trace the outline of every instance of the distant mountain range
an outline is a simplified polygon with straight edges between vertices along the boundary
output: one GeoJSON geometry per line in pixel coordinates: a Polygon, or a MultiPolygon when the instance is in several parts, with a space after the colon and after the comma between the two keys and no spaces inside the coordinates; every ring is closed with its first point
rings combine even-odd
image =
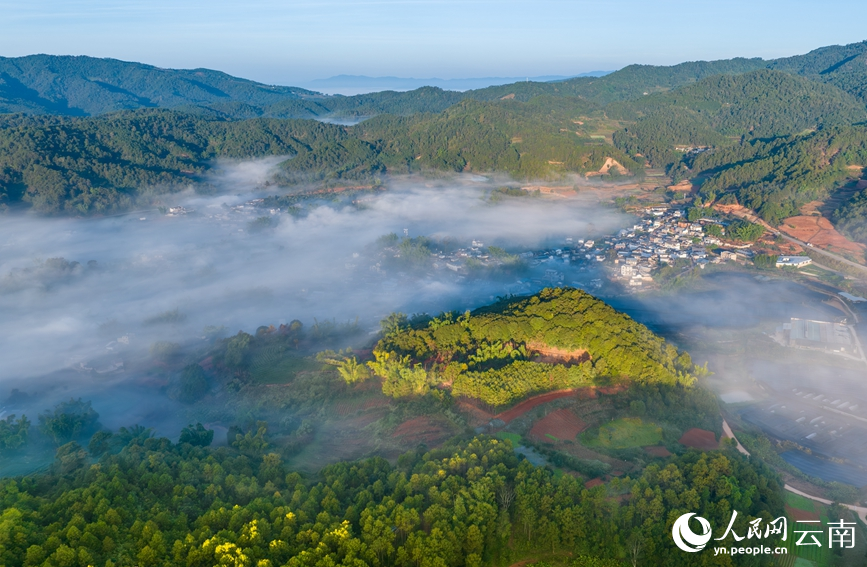
{"type": "Polygon", "coordinates": [[[541,82],[552,82],[581,77],[601,77],[613,71],[593,71],[574,75],[550,75],[527,77],[494,77],[451,79],[430,78],[426,79],[406,78],[389,76],[383,77],[373,77],[361,75],[339,75],[324,79],[317,79],[301,85],[309,89],[329,94],[354,95],[387,90],[400,91],[408,91],[427,86],[440,88],[445,90],[464,91],[524,81],[541,82]]]}
{"type": "Polygon", "coordinates": [[[465,99],[488,101],[503,98],[526,101],[536,96],[577,97],[602,105],[675,89],[714,75],[735,75],[761,69],[773,69],[835,86],[867,104],[867,41],[841,46],[822,47],[804,55],[772,60],[738,58],[711,62],[699,61],[670,66],[631,65],[612,73],[596,72],[570,78],[551,76],[525,78],[509,83],[513,78],[456,79],[452,80],[349,76],[343,75],[313,82],[309,88],[267,85],[208,69],[177,70],[160,68],[139,63],[79,56],[34,55],[15,58],[0,58],[0,113],[48,114],[82,116],[142,108],[170,108],[226,119],[243,119],[257,117],[294,118],[349,118],[386,114],[409,115],[420,112],[440,112],[465,99]],[[360,91],[375,88],[393,90],[348,96],[322,94],[316,90],[337,90],[340,84],[360,91]],[[478,84],[489,84],[482,88],[472,88],[478,84]]]}

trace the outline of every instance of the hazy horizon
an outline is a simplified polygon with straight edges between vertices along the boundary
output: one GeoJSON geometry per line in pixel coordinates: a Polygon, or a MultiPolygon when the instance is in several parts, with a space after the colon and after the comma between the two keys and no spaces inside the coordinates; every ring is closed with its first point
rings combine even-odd
{"type": "Polygon", "coordinates": [[[233,3],[189,1],[115,4],[104,0],[82,0],[73,6],[54,0],[42,0],[28,4],[3,2],[4,18],[0,25],[0,53],[9,56],[46,53],[108,57],[172,68],[209,68],[265,83],[291,85],[342,74],[377,76],[462,78],[573,75],[600,69],[618,69],[630,64],[672,65],[689,60],[709,60],[748,57],[772,58],[802,54],[822,46],[863,41],[865,36],[860,22],[867,13],[865,4],[840,0],[815,11],[811,2],[732,2],[724,6],[695,4],[686,11],[679,2],[651,6],[632,0],[593,2],[453,2],[445,0],[381,0],[376,2],[280,3],[262,0],[239,12],[233,3]],[[714,20],[714,26],[696,25],[704,20],[714,20]]]}

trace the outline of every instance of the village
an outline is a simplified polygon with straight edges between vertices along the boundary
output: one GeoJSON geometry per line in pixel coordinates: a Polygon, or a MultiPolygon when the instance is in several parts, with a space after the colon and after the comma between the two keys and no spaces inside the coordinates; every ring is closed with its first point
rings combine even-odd
{"type": "MultiPolygon", "coordinates": [[[[558,246],[509,254],[495,246],[487,247],[481,240],[473,240],[470,245],[447,250],[430,249],[428,270],[452,275],[460,282],[475,271],[519,263],[527,270],[525,277],[505,287],[508,294],[525,293],[546,285],[569,285],[591,290],[600,288],[604,279],[624,287],[628,293],[656,288],[655,279],[661,268],[670,267],[686,272],[712,264],[734,262],[743,264],[751,261],[756,254],[756,243],[725,239],[726,221],[706,217],[689,222],[684,208],[654,206],[642,209],[638,218],[632,226],[622,229],[616,234],[595,239],[566,237],[558,246]],[[710,231],[722,236],[712,236],[707,228],[712,225],[718,227],[710,231]]],[[[396,240],[394,245],[383,249],[381,258],[370,269],[384,276],[388,260],[401,259],[401,248],[396,240]]],[[[803,267],[813,262],[808,256],[779,256],[775,261],[776,267],[803,267]]],[[[404,239],[409,237],[409,230],[404,228],[404,239]]]]}

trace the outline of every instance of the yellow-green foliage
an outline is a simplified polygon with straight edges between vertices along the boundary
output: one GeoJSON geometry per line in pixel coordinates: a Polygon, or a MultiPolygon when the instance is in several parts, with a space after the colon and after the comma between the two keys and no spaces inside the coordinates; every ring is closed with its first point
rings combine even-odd
{"type": "Polygon", "coordinates": [[[694,366],[688,354],[682,353],[642,325],[581,290],[565,288],[546,289],[531,297],[506,300],[464,315],[444,314],[417,328],[404,323],[390,327],[373,352],[377,360],[368,364],[375,374],[385,379],[384,392],[395,396],[424,393],[433,384],[451,385],[453,394],[478,398],[492,405],[503,405],[535,392],[580,386],[607,381],[631,380],[636,382],[691,385],[702,370],[694,366]],[[590,358],[567,365],[535,362],[531,346],[539,344],[571,352],[586,351],[590,358]]]}
{"type": "MultiPolygon", "coordinates": [[[[622,479],[587,491],[581,479],[535,467],[515,454],[509,442],[483,437],[454,447],[403,455],[396,466],[381,458],[330,465],[308,480],[285,468],[277,454],[269,453],[262,423],[253,433],[237,436],[233,446],[210,450],[187,443],[175,445],[163,438],[134,437],[118,454],[106,453],[92,466],[80,447],[70,446],[65,467],[19,479],[0,479],[0,565],[35,566],[139,565],[143,567],[269,566],[474,567],[511,564],[521,558],[551,554],[582,559],[569,567],[621,565],[632,539],[642,540],[647,563],[679,567],[696,565],[694,554],[679,553],[671,539],[672,521],[683,513],[695,512],[717,526],[727,526],[733,508],[739,511],[733,530],[743,535],[751,518],[773,519],[783,514],[782,485],[776,474],[737,455],[692,452],[669,460],[663,469],[652,464],[634,480],[622,479]],[[609,561],[590,561],[587,554],[609,561]]],[[[730,565],[751,565],[746,557],[731,557],[730,565]]]]}

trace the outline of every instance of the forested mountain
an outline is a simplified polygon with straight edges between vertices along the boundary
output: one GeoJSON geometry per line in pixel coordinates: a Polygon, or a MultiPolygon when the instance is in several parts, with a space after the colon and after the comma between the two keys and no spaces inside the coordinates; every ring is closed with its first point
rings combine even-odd
{"type": "Polygon", "coordinates": [[[21,112],[41,114],[96,115],[119,110],[156,107],[194,109],[230,118],[247,118],[261,116],[307,118],[326,115],[367,116],[383,113],[406,114],[421,112],[439,112],[463,99],[492,100],[511,95],[524,102],[537,95],[578,96],[602,103],[636,97],[646,90],[654,91],[672,88],[714,74],[744,72],[755,68],[762,60],[740,60],[688,63],[670,67],[632,66],[602,78],[582,77],[553,83],[521,82],[460,93],[432,87],[425,87],[404,93],[388,91],[354,96],[327,96],[298,88],[265,85],[207,69],[180,70],[164,69],[138,63],[88,57],[35,55],[17,58],[0,58],[0,112],[21,112]]]}
{"type": "Polygon", "coordinates": [[[793,73],[834,85],[857,97],[863,102],[867,103],[867,41],[841,46],[831,46],[819,48],[804,55],[779,59],[769,62],[769,68],[793,73]]]}
{"type": "Polygon", "coordinates": [[[631,65],[603,77],[581,77],[555,82],[520,82],[463,92],[445,91],[431,86],[404,93],[385,92],[354,96],[327,96],[299,88],[267,85],[206,69],[176,70],[129,62],[80,56],[35,55],[16,58],[0,58],[0,112],[22,112],[42,114],[95,115],[119,110],[142,108],[178,108],[238,119],[262,116],[292,118],[307,118],[330,115],[347,116],[368,116],[381,113],[406,114],[441,111],[463,99],[494,100],[509,96],[523,102],[539,95],[580,97],[604,106],[612,102],[638,99],[647,94],[672,90],[715,75],[737,75],[764,68],[776,69],[834,85],[864,100],[867,87],[866,42],[843,46],[830,46],[799,56],[767,61],[757,58],[689,62],[671,66],[631,65]]]}
{"type": "Polygon", "coordinates": [[[380,116],[353,127],[361,138],[380,147],[383,163],[391,172],[406,172],[426,168],[454,171],[505,171],[519,178],[544,177],[549,173],[569,171],[582,173],[599,170],[607,157],[612,157],[634,173],[642,173],[642,168],[627,155],[608,145],[589,138],[576,136],[572,119],[596,112],[596,106],[580,99],[548,99],[540,97],[526,104],[513,101],[491,102],[464,101],[437,115],[417,115],[409,117],[380,116]]]}
{"type": "MultiPolygon", "coordinates": [[[[686,157],[685,161],[694,175],[707,177],[700,190],[700,194],[707,203],[718,199],[724,203],[739,203],[757,211],[762,218],[775,225],[785,218],[797,213],[799,207],[808,201],[827,198],[830,189],[854,173],[847,167],[867,164],[867,126],[860,126],[824,129],[806,134],[765,140],[758,139],[686,157]]],[[[849,215],[841,211],[838,216],[842,218],[849,215]]]]}
{"type": "Polygon", "coordinates": [[[777,71],[759,70],[739,75],[722,75],[706,78],[694,84],[666,93],[648,96],[635,101],[614,103],[606,107],[606,113],[611,117],[635,122],[613,136],[615,144],[629,153],[643,153],[653,165],[664,166],[677,160],[676,146],[721,146],[743,137],[764,138],[794,134],[807,129],[853,124],[867,120],[867,109],[854,97],[835,87],[777,71]]]}
{"type": "Polygon", "coordinates": [[[773,223],[844,178],[846,165],[863,165],[843,156],[860,153],[861,133],[844,128],[867,121],[862,92],[867,43],[821,48],[806,55],[772,61],[738,59],[660,67],[633,65],[608,75],[548,83],[523,82],[460,93],[428,87],[405,93],[383,92],[351,97],[321,95],[300,89],[267,86],[207,70],[170,70],[114,60],[46,55],[0,59],[0,110],[43,115],[37,118],[10,114],[0,120],[0,206],[26,201],[43,212],[100,213],[127,208],[144,192],[159,192],[202,181],[214,158],[287,155],[282,181],[370,180],[383,174],[425,170],[505,172],[522,179],[595,172],[611,157],[633,175],[643,175],[643,162],[670,169],[674,176],[707,180],[702,195],[732,198],[757,210],[773,223]],[[319,124],[286,117],[319,118],[326,117],[374,117],[352,127],[319,124]],[[138,109],[99,117],[51,118],[44,114],[99,114],[118,109],[138,109]],[[712,149],[703,156],[686,155],[677,147],[712,149]],[[851,140],[853,147],[838,147],[831,140],[851,140]],[[835,154],[817,155],[823,146],[834,146],[835,154]],[[816,129],[816,136],[788,138],[816,129]],[[603,139],[613,131],[614,148],[603,139]]]}
{"type": "Polygon", "coordinates": [[[102,213],[122,209],[133,204],[143,188],[158,193],[202,181],[200,177],[211,165],[209,161],[216,157],[246,157],[270,155],[302,155],[309,152],[325,155],[344,145],[357,146],[359,141],[350,138],[344,128],[312,121],[264,119],[228,122],[163,110],[146,110],[114,114],[101,118],[30,117],[14,115],[0,120],[0,204],[25,201],[41,212],[102,213]]]}
{"type": "Polygon", "coordinates": [[[595,112],[592,103],[565,100],[563,107],[512,102],[494,103],[465,102],[443,113],[406,117],[382,116],[351,128],[308,120],[259,118],[231,121],[167,110],[138,110],[85,118],[13,115],[0,118],[0,206],[26,202],[40,212],[86,214],[124,210],[139,199],[207,181],[201,176],[213,167],[213,158],[226,157],[244,158],[277,155],[292,157],[283,164],[283,183],[331,180],[372,180],[374,176],[431,169],[441,171],[505,171],[520,177],[598,170],[609,156],[638,174],[643,168],[616,148],[559,128],[583,112],[595,112]]]}
{"type": "Polygon", "coordinates": [[[185,105],[205,105],[232,101],[254,105],[265,105],[314,93],[299,88],[270,86],[231,76],[221,72],[206,69],[178,70],[163,69],[144,64],[80,56],[33,55],[19,58],[0,58],[0,112],[24,112],[77,115],[90,115],[126,109],[154,107],[175,107],[185,105]]]}

